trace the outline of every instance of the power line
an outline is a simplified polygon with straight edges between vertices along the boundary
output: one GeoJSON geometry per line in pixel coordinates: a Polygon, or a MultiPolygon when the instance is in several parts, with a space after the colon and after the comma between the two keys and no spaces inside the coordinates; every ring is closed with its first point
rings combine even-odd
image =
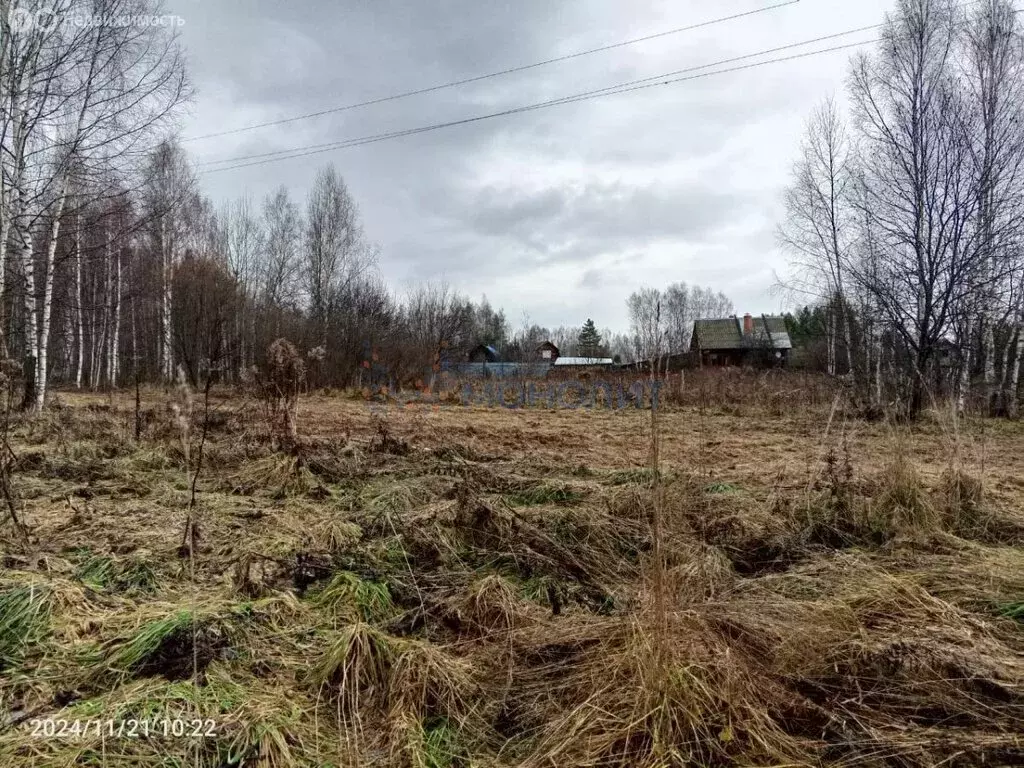
{"type": "Polygon", "coordinates": [[[775,63],[779,63],[861,46],[877,40],[871,39],[734,67],[697,74],[692,73],[813,44],[879,28],[879,24],[854,29],[817,38],[636,80],[598,89],[569,95],[546,101],[462,119],[336,141],[200,163],[200,167],[205,166],[238,163],[217,168],[210,168],[200,173],[210,173],[247,167],[281,160],[294,159],[333,150],[352,147],[521,113],[566,104],[729,73],[746,70],[775,63]]]}
{"type": "Polygon", "coordinates": [[[295,116],[182,139],[183,143],[230,135],[304,120],[438,91],[545,66],[660,38],[678,34],[768,12],[799,3],[801,0],[786,0],[772,5],[648,35],[576,52],[532,63],[472,77],[341,106],[295,116]]]}

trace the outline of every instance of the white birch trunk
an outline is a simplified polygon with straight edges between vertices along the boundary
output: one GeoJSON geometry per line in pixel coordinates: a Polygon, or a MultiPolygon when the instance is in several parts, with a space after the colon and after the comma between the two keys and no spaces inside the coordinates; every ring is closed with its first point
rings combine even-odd
{"type": "Polygon", "coordinates": [[[7,189],[3,181],[6,170],[3,166],[3,162],[0,158],[0,354],[6,358],[6,320],[3,310],[6,291],[6,273],[7,245],[9,235],[7,189]]]}
{"type": "Polygon", "coordinates": [[[1007,413],[1010,417],[1016,418],[1019,412],[1018,401],[1018,392],[1022,362],[1024,355],[1024,323],[1018,321],[1016,329],[1016,343],[1015,358],[1012,365],[1010,378],[1005,394],[1005,401],[1007,413]]]}
{"type": "Polygon", "coordinates": [[[825,367],[827,368],[829,376],[836,376],[836,318],[835,313],[829,306],[828,313],[828,317],[825,323],[825,334],[826,354],[825,367]]]}
{"type": "Polygon", "coordinates": [[[90,388],[94,390],[98,387],[97,375],[99,353],[100,327],[99,319],[100,315],[100,281],[94,268],[90,277],[90,287],[89,348],[89,371],[88,378],[90,388]]]}
{"type": "Polygon", "coordinates": [[[136,302],[134,294],[130,294],[130,329],[131,337],[130,341],[133,366],[132,371],[132,375],[137,381],[139,374],[139,356],[137,342],[136,307],[136,302]]]}
{"type": "Polygon", "coordinates": [[[960,345],[962,357],[956,396],[956,409],[959,414],[963,414],[966,407],[966,399],[970,386],[970,376],[972,359],[971,354],[971,340],[973,332],[973,316],[968,314],[967,324],[963,338],[960,345]]]}
{"type": "Polygon", "coordinates": [[[161,222],[161,247],[163,286],[161,321],[162,328],[161,365],[164,382],[172,382],[174,378],[172,322],[172,295],[173,255],[168,241],[168,229],[165,215],[161,222]]]}
{"type": "Polygon", "coordinates": [[[875,405],[881,406],[882,402],[882,371],[883,355],[882,334],[881,330],[876,332],[875,345],[875,380],[874,393],[875,405]]]}
{"type": "Polygon", "coordinates": [[[71,302],[67,302],[67,310],[63,314],[62,344],[63,354],[60,365],[59,377],[62,382],[70,382],[74,368],[73,363],[73,357],[75,352],[74,343],[74,325],[71,310],[71,302]]]}
{"type": "Polygon", "coordinates": [[[992,389],[996,377],[994,328],[994,324],[991,312],[987,312],[984,321],[983,343],[984,371],[984,385],[987,398],[991,397],[992,389]]]}
{"type": "Polygon", "coordinates": [[[116,388],[119,375],[119,351],[121,316],[121,304],[122,272],[120,255],[118,252],[115,256],[114,270],[113,311],[113,324],[108,363],[108,377],[110,385],[116,388]]]}
{"type": "Polygon", "coordinates": [[[76,298],[75,315],[77,356],[76,362],[75,387],[81,390],[85,355],[85,343],[83,303],[82,266],[81,239],[81,214],[77,218],[74,247],[75,251],[75,294],[76,298]]]}
{"type": "Polygon", "coordinates": [[[32,236],[22,214],[15,222],[15,234],[18,260],[21,265],[24,282],[24,302],[25,320],[24,324],[26,369],[26,376],[30,374],[34,377],[39,358],[36,290],[35,267],[32,245],[32,236]]]}
{"type": "Polygon", "coordinates": [[[102,324],[100,342],[98,346],[99,358],[97,362],[97,387],[102,386],[104,373],[104,355],[108,350],[110,332],[112,283],[112,275],[110,241],[108,236],[104,249],[104,271],[102,324]]]}
{"type": "Polygon", "coordinates": [[[66,202],[68,187],[68,180],[66,175],[62,181],[61,188],[53,218],[44,266],[44,291],[39,330],[38,355],[36,369],[36,391],[35,410],[42,410],[45,401],[48,379],[48,354],[52,309],[55,258],[62,216],[66,202]]]}

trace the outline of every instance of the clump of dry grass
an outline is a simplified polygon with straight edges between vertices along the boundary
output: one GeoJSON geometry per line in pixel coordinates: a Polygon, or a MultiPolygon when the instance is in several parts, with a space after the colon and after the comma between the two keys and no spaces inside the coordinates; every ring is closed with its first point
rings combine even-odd
{"type": "Polygon", "coordinates": [[[310,669],[308,681],[315,686],[322,688],[326,687],[346,713],[356,713],[364,704],[371,705],[385,696],[393,665],[398,654],[398,641],[371,625],[361,622],[356,622],[345,627],[334,635],[328,647],[310,669]]]}
{"type": "Polygon", "coordinates": [[[682,605],[698,604],[723,598],[737,584],[737,575],[732,563],[724,551],[717,547],[698,542],[676,548],[671,554],[667,562],[668,567],[667,580],[671,594],[682,605]]]}
{"type": "Polygon", "coordinates": [[[240,495],[253,495],[261,491],[267,491],[275,498],[285,498],[291,496],[302,496],[320,487],[320,483],[304,464],[300,456],[292,454],[275,454],[263,459],[249,462],[242,469],[226,478],[222,488],[227,491],[240,495]]]}
{"type": "Polygon", "coordinates": [[[467,723],[474,713],[475,701],[480,693],[471,662],[455,656],[443,648],[430,643],[406,640],[401,643],[399,653],[395,657],[388,683],[388,700],[392,721],[411,714],[421,720],[436,717],[444,718],[450,722],[467,723]]]}
{"type": "Polygon", "coordinates": [[[895,534],[909,530],[940,530],[944,524],[941,513],[928,497],[917,469],[909,459],[902,455],[897,455],[878,479],[878,489],[872,500],[869,516],[869,522],[875,530],[887,538],[895,534]]]}
{"type": "Polygon", "coordinates": [[[440,745],[432,743],[426,732],[437,728],[439,721],[451,733],[456,731],[478,741],[487,728],[478,716],[477,703],[481,693],[471,663],[451,655],[441,647],[425,642],[396,638],[366,623],[356,622],[339,631],[308,675],[308,682],[327,693],[336,704],[344,722],[361,731],[365,722],[376,722],[380,727],[370,734],[370,742],[385,744],[395,760],[409,759],[415,764],[440,745]]]}
{"type": "MultiPolygon", "coordinates": [[[[1003,734],[1003,745],[1014,744],[1018,726],[1024,719],[1024,668],[1019,655],[997,638],[986,623],[967,615],[908,580],[877,572],[869,582],[849,586],[839,595],[857,620],[861,631],[833,647],[816,674],[805,670],[805,678],[819,703],[840,711],[863,728],[855,751],[872,751],[878,747],[872,727],[888,732],[892,747],[912,754],[922,746],[897,732],[908,724],[932,729],[950,723],[976,731],[979,742],[1003,734]],[[857,698],[848,696],[850,689],[859,691],[857,698]]],[[[936,742],[930,745],[929,759],[939,759],[941,744],[936,742]]]]}
{"type": "Polygon", "coordinates": [[[460,615],[479,633],[487,636],[507,634],[519,626],[526,614],[525,608],[515,586],[499,574],[489,574],[470,585],[458,606],[460,615]]]}
{"type": "Polygon", "coordinates": [[[362,529],[354,522],[338,519],[337,515],[329,514],[321,521],[315,525],[312,534],[312,543],[314,548],[324,552],[337,553],[351,549],[359,542],[363,535],[362,529]]]}
{"type": "MultiPolygon", "coordinates": [[[[537,748],[526,765],[580,765],[639,766],[732,764],[799,763],[806,752],[800,740],[787,733],[781,713],[791,711],[791,694],[761,672],[761,665],[723,637],[698,614],[686,612],[670,614],[665,659],[655,652],[654,628],[637,619],[627,618],[595,624],[585,631],[592,641],[565,664],[566,673],[559,682],[549,679],[542,666],[537,673],[554,712],[541,731],[537,748]]],[[[552,646],[557,639],[550,636],[544,645],[552,646]]]]}

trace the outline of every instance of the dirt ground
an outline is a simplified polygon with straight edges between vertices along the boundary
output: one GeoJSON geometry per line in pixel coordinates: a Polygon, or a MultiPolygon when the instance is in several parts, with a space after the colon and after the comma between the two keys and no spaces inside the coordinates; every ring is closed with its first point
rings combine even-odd
{"type": "Polygon", "coordinates": [[[398,766],[939,765],[1020,765],[1024,757],[1024,427],[1017,423],[934,414],[914,427],[858,420],[827,404],[780,413],[756,401],[658,410],[660,473],[653,472],[651,410],[511,408],[369,401],[358,393],[304,395],[297,411],[297,444],[275,444],[259,402],[215,389],[206,408],[202,393],[145,390],[136,440],[134,396],[61,392],[48,413],[12,423],[11,497],[27,535],[5,522],[0,545],[0,765],[398,766]],[[210,733],[187,737],[159,731],[179,720],[211,722],[210,733]],[[126,720],[156,722],[156,732],[130,737],[103,729],[126,720]]]}

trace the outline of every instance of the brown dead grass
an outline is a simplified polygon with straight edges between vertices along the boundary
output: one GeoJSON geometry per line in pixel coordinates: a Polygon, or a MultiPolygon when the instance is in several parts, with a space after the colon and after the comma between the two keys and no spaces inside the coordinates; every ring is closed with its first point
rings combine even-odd
{"type": "Polygon", "coordinates": [[[295,442],[282,454],[266,443],[249,402],[214,390],[207,465],[197,484],[197,544],[190,560],[177,554],[190,495],[180,434],[166,426],[165,393],[149,391],[144,440],[135,445],[130,399],[62,393],[62,407],[15,428],[18,501],[32,538],[28,549],[1,539],[0,543],[0,765],[94,765],[427,766],[938,765],[1010,765],[1024,763],[1024,641],[1019,616],[1024,615],[1024,431],[1016,423],[967,423],[953,432],[938,415],[913,429],[848,420],[823,399],[821,407],[785,408],[792,394],[776,393],[771,409],[742,400],[668,409],[661,414],[668,618],[661,626],[652,617],[650,414],[634,410],[521,410],[386,404],[321,395],[300,398],[295,442]],[[209,739],[35,739],[27,728],[31,717],[122,718],[148,716],[214,718],[218,734],[209,739]]]}

